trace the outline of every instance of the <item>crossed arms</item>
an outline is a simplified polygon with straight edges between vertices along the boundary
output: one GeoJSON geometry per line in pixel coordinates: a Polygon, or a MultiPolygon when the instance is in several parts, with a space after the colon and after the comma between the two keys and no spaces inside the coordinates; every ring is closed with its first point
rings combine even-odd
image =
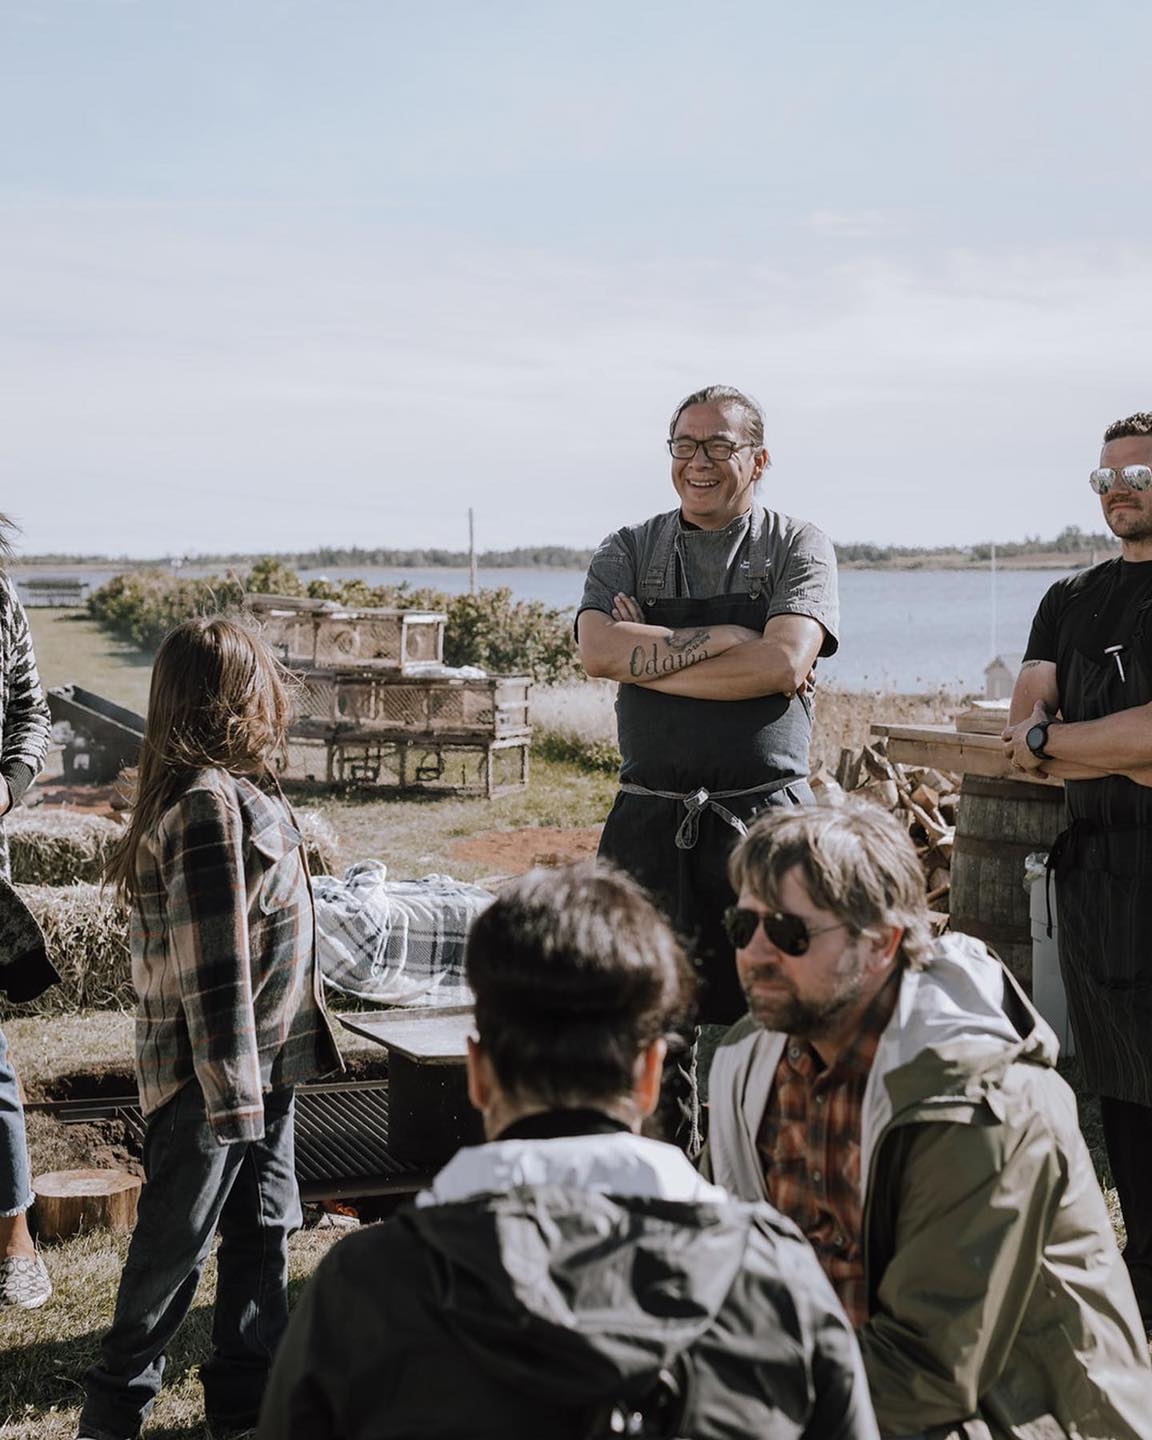
{"type": "Polygon", "coordinates": [[[1060,704],[1056,663],[1049,661],[1025,660],[1015,685],[1009,713],[1009,723],[1002,735],[1005,754],[1017,768],[1063,779],[1097,779],[1119,774],[1143,785],[1152,785],[1152,704],[1131,707],[1096,720],[1070,723],[1057,720],[1060,704]],[[1045,760],[1032,754],[1026,743],[1027,730],[1041,720],[1053,720],[1045,748],[1053,758],[1045,760]]]}
{"type": "Polygon", "coordinates": [[[804,689],[825,638],[824,626],[807,616],[789,614],[772,617],[761,632],[734,624],[675,630],[644,622],[642,609],[634,598],[619,593],[614,599],[612,616],[588,608],[579,615],[577,631],[581,660],[587,675],[641,686],[664,693],[699,699],[738,700],[780,693],[790,695],[804,689]]]}

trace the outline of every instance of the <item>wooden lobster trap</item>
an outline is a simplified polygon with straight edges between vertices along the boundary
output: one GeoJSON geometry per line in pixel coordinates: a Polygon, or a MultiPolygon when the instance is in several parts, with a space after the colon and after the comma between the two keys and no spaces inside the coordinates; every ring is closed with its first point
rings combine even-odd
{"type": "Polygon", "coordinates": [[[330,601],[271,595],[248,595],[245,602],[262,623],[264,637],[277,656],[291,668],[323,668],[355,665],[397,670],[414,663],[442,663],[447,616],[442,613],[400,609],[344,607],[330,601]]]}
{"type": "Polygon", "coordinates": [[[307,733],[296,729],[291,736],[280,768],[283,780],[318,786],[374,787],[404,790],[414,788],[480,795],[490,799],[528,786],[531,730],[497,736],[468,733],[420,734],[406,731],[373,733],[310,729],[307,733]]]}
{"type": "Polygon", "coordinates": [[[394,672],[361,670],[310,670],[297,675],[297,715],[313,731],[316,725],[328,724],[363,732],[408,731],[421,734],[472,733],[478,738],[499,737],[524,730],[529,724],[530,678],[522,675],[478,677],[398,674],[394,672]]]}

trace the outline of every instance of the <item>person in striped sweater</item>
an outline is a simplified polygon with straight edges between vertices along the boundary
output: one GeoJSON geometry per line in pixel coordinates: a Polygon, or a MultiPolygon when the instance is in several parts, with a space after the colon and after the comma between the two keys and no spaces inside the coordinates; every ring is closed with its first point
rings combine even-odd
{"type": "MultiPolygon", "coordinates": [[[[27,619],[13,583],[3,568],[11,558],[14,524],[0,513],[0,818],[13,808],[43,766],[50,738],[51,721],[38,675],[27,619]]],[[[0,1306],[36,1308],[48,1301],[53,1287],[32,1240],[26,1216],[32,1201],[30,1170],[19,1084],[9,1060],[5,1038],[0,1028],[0,1306]]],[[[9,943],[12,926],[5,926],[0,913],[0,987],[13,1001],[32,998],[56,978],[40,947],[31,954],[9,943]]],[[[0,820],[0,877],[6,882],[9,875],[8,843],[0,820]]],[[[9,886],[0,883],[0,901],[20,906],[9,886]]]]}

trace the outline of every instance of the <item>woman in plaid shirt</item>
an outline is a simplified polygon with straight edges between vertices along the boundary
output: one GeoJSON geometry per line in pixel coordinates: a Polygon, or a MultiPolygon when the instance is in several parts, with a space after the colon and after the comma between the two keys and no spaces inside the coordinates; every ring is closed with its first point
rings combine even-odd
{"type": "Polygon", "coordinates": [[[255,1423],[273,1352],[287,1321],[287,1239],[301,1221],[293,1152],[293,1086],[341,1065],[320,999],[310,887],[299,830],[269,767],[285,736],[291,706],[277,664],[262,642],[235,623],[219,618],[190,620],[167,635],[156,658],[132,817],[107,874],[132,903],[131,952],[137,997],[136,1057],[141,1106],[147,1120],[144,1157],[147,1180],[110,1330],[88,1375],[80,1434],[98,1440],[135,1438],[160,1386],[166,1346],[187,1312],[216,1230],[220,1235],[212,1356],[200,1371],[209,1426],[214,1435],[243,1431],[255,1423]]]}

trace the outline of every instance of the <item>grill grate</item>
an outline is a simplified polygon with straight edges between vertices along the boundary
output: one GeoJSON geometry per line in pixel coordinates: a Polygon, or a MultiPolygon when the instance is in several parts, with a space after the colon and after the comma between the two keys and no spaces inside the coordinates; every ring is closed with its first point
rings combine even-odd
{"type": "MultiPolygon", "coordinates": [[[[296,1092],[296,1172],[302,1198],[308,1201],[410,1192],[424,1187],[431,1172],[393,1156],[388,1148],[388,1091],[386,1081],[300,1086],[296,1092]]],[[[143,1142],[145,1127],[137,1101],[132,1096],[49,1103],[26,1107],[46,1111],[65,1123],[79,1123],[101,1118],[121,1121],[138,1144],[143,1142]]]]}

